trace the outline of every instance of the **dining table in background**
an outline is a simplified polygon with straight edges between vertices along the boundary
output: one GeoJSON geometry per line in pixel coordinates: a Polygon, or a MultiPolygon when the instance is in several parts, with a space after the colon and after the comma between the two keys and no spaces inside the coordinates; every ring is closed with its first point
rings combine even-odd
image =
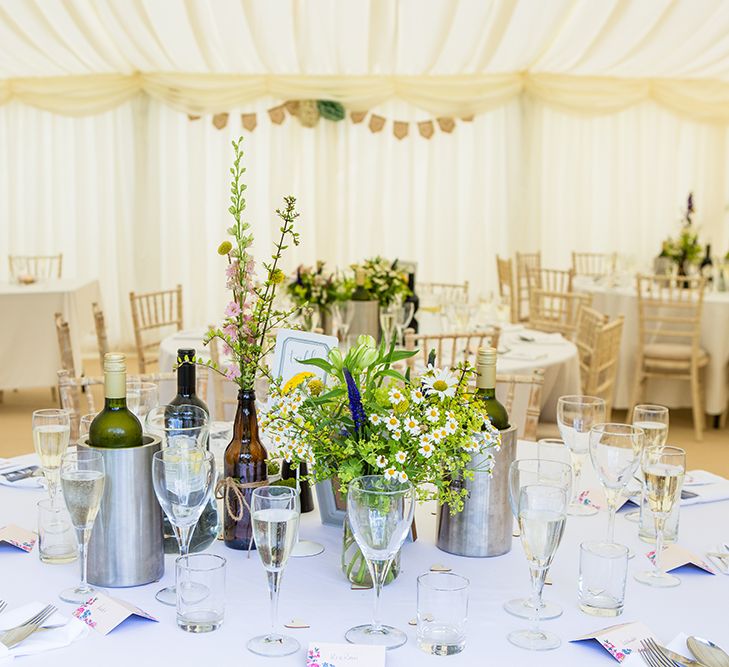
{"type": "Polygon", "coordinates": [[[3,325],[0,329],[0,349],[3,355],[3,362],[0,366],[0,390],[20,389],[35,387],[51,387],[57,385],[57,372],[61,367],[59,347],[57,341],[54,313],[61,313],[69,324],[74,362],[76,373],[80,375],[82,367],[82,348],[96,349],[92,303],[101,301],[98,281],[94,279],[49,279],[26,285],[15,283],[0,283],[0,311],[3,317],[3,325]]]}

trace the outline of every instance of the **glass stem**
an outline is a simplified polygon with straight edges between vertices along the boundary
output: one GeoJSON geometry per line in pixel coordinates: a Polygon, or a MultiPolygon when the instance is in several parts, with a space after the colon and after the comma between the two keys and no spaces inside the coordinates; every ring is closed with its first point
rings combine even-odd
{"type": "Polygon", "coordinates": [[[574,505],[578,504],[578,500],[580,492],[580,482],[583,459],[581,454],[574,453],[572,458],[573,464],[573,485],[572,504],[574,505]]]}
{"type": "Polygon", "coordinates": [[[665,516],[656,513],[655,516],[656,538],[656,545],[654,561],[654,571],[655,575],[659,576],[663,574],[660,564],[664,538],[665,516]]]}
{"type": "Polygon", "coordinates": [[[189,554],[191,538],[192,538],[193,527],[188,525],[182,527],[174,526],[178,542],[180,556],[186,556],[189,554]]]}
{"type": "Polygon", "coordinates": [[[270,599],[270,611],[271,637],[273,638],[277,637],[278,602],[279,600],[279,591],[281,575],[281,571],[267,571],[270,599]]]}
{"type": "Polygon", "coordinates": [[[90,530],[83,528],[76,528],[77,536],[79,547],[80,573],[80,581],[79,590],[83,591],[88,589],[89,587],[87,583],[87,557],[88,553],[87,546],[90,536],[90,530]]]}
{"type": "Polygon", "coordinates": [[[381,592],[383,585],[391,564],[392,560],[368,560],[368,564],[375,592],[375,598],[373,612],[372,628],[374,632],[383,632],[383,628],[380,619],[379,613],[381,592]]]}
{"type": "Polygon", "coordinates": [[[614,543],[614,538],[615,518],[617,510],[617,503],[613,500],[608,500],[608,526],[607,539],[608,543],[614,543]]]}
{"type": "Polygon", "coordinates": [[[542,592],[547,572],[547,568],[530,568],[530,572],[531,576],[533,593],[534,607],[531,618],[532,628],[533,635],[541,635],[540,624],[540,617],[542,605],[542,592]]]}
{"type": "Polygon", "coordinates": [[[51,508],[58,507],[58,493],[60,473],[58,470],[45,472],[45,475],[47,482],[51,508]]]}

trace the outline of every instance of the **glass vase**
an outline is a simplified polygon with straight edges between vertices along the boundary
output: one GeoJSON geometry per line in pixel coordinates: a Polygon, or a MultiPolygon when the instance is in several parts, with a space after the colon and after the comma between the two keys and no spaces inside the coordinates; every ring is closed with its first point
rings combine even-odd
{"type": "MultiPolygon", "coordinates": [[[[352,584],[359,586],[368,587],[372,587],[372,580],[365,558],[356,542],[347,517],[345,516],[343,527],[343,537],[341,563],[342,570],[344,574],[352,584]]],[[[399,551],[393,561],[384,583],[386,585],[392,582],[398,575],[400,571],[400,566],[401,552],[399,551]]]]}

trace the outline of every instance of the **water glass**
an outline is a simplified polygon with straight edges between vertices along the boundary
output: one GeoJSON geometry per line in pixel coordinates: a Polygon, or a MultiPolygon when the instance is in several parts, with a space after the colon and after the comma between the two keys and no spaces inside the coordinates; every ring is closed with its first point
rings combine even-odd
{"type": "Polygon", "coordinates": [[[468,595],[469,579],[453,573],[431,572],[419,576],[417,580],[417,641],[420,649],[432,655],[453,655],[461,652],[465,646],[465,629],[468,613],[468,595]]]}
{"type": "Polygon", "coordinates": [[[580,546],[580,554],[578,588],[579,609],[590,615],[610,617],[620,615],[623,611],[629,551],[627,547],[619,544],[603,542],[583,542],[580,546]]]}
{"type": "Polygon", "coordinates": [[[183,630],[194,633],[200,633],[214,631],[222,625],[224,614],[225,592],[225,575],[226,559],[218,555],[201,553],[181,556],[176,559],[175,578],[177,625],[183,630]]]}
{"type": "Polygon", "coordinates": [[[78,556],[78,550],[73,528],[70,517],[66,508],[51,504],[50,499],[43,499],[37,503],[38,513],[39,557],[42,562],[55,564],[73,562],[78,556]]]}

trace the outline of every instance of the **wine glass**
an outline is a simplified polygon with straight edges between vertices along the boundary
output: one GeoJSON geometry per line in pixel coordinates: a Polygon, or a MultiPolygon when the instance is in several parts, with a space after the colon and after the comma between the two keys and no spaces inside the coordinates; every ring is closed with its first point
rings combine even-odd
{"type": "Polygon", "coordinates": [[[96,416],[97,413],[90,413],[84,415],[80,417],[79,424],[79,440],[89,435],[90,426],[96,416]]]}
{"type": "Polygon", "coordinates": [[[61,409],[43,409],[34,411],[32,417],[32,423],[34,447],[46,479],[51,506],[55,508],[59,483],[59,475],[62,457],[68,447],[70,439],[70,415],[68,411],[61,409]]]}
{"type": "Polygon", "coordinates": [[[594,468],[605,491],[608,511],[607,543],[614,543],[614,524],[619,500],[622,492],[633,477],[640,463],[644,442],[644,431],[636,426],[614,423],[595,424],[590,431],[589,442],[590,457],[594,468]]]}
{"type": "Polygon", "coordinates": [[[331,304],[331,309],[333,325],[333,332],[338,338],[340,342],[345,342],[354,316],[355,308],[354,302],[350,301],[339,301],[331,304]]]}
{"type": "Polygon", "coordinates": [[[126,400],[128,409],[133,413],[138,416],[140,406],[141,394],[141,387],[142,383],[138,378],[128,377],[126,381],[126,400]]]}
{"type": "MultiPolygon", "coordinates": [[[[638,405],[634,408],[632,421],[633,425],[643,429],[645,436],[645,447],[665,445],[667,440],[669,419],[669,409],[663,406],[653,405],[638,405]]],[[[634,510],[629,512],[625,513],[624,517],[629,521],[637,523],[640,521],[640,510],[634,510]]],[[[643,489],[642,478],[641,481],[641,495],[643,489]]]]}
{"type": "Polygon", "coordinates": [[[396,327],[398,342],[403,343],[404,330],[409,326],[414,316],[414,302],[405,302],[400,304],[396,311],[396,327]]]}
{"type": "MultiPolygon", "coordinates": [[[[509,471],[508,483],[510,505],[514,516],[518,521],[518,505],[522,488],[533,485],[554,486],[563,490],[568,498],[571,496],[572,470],[570,465],[563,462],[538,458],[540,459],[523,459],[512,462],[509,471]]],[[[532,619],[535,611],[535,605],[539,602],[535,594],[530,598],[521,598],[510,600],[504,604],[504,609],[509,613],[520,618],[532,619]]],[[[563,612],[562,608],[556,603],[541,601],[540,618],[545,620],[560,617],[563,612]]]]}
{"type": "Polygon", "coordinates": [[[170,446],[182,446],[207,448],[209,432],[209,420],[208,415],[202,408],[187,404],[182,405],[166,405],[153,408],[146,416],[146,430],[151,433],[161,438],[163,447],[170,446]]]}
{"type": "Polygon", "coordinates": [[[137,411],[134,411],[136,416],[143,422],[146,416],[153,408],[157,406],[158,400],[158,387],[156,383],[152,382],[141,382],[139,388],[139,399],[137,411]]]}
{"type": "Polygon", "coordinates": [[[680,585],[680,579],[663,571],[660,565],[661,553],[663,548],[665,523],[676,502],[679,502],[686,468],[685,450],[670,446],[653,446],[645,449],[642,460],[642,468],[645,481],[645,493],[649,507],[653,513],[656,529],[656,545],[653,561],[654,569],[635,574],[635,578],[638,582],[656,587],[672,587],[680,585]]]}
{"type": "Polygon", "coordinates": [[[569,498],[567,490],[558,486],[537,484],[521,487],[518,505],[518,517],[522,544],[529,564],[533,590],[536,602],[532,617],[532,625],[530,629],[513,631],[507,636],[510,642],[519,647],[532,650],[554,649],[560,646],[561,640],[555,634],[541,630],[540,623],[542,604],[542,591],[547,573],[563,535],[569,498]]]}
{"type": "Polygon", "coordinates": [[[372,624],[355,626],[346,632],[345,637],[350,643],[384,646],[389,649],[399,647],[407,641],[405,633],[391,626],[382,624],[379,619],[379,604],[382,588],[393,560],[403,543],[412,523],[415,501],[414,487],[411,483],[387,480],[381,475],[358,477],[348,484],[347,499],[347,514],[356,542],[366,560],[375,591],[375,599],[372,624]]]}
{"type": "Polygon", "coordinates": [[[61,460],[60,479],[66,506],[76,533],[79,550],[79,557],[81,568],[81,578],[78,586],[64,590],[59,594],[62,600],[76,604],[83,604],[96,592],[87,582],[87,548],[93,526],[99,510],[104,489],[105,475],[104,461],[101,453],[92,449],[80,448],[66,453],[61,460]]]}
{"type": "MultiPolygon", "coordinates": [[[[214,458],[212,453],[201,447],[177,444],[168,446],[154,453],[152,467],[154,488],[158,501],[168,518],[177,539],[180,557],[188,555],[193,530],[210,498],[213,488],[215,476],[214,458]]],[[[156,599],[164,604],[176,605],[176,593],[175,586],[164,588],[157,592],[156,599]]]]}
{"type": "Polygon", "coordinates": [[[597,397],[581,395],[569,395],[558,398],[557,415],[558,426],[562,438],[569,448],[572,455],[572,465],[574,476],[572,490],[573,496],[568,511],[569,515],[582,516],[589,516],[597,513],[597,509],[591,505],[580,503],[580,483],[582,468],[588,453],[590,428],[595,424],[604,422],[606,411],[605,401],[597,397]]]}
{"type": "Polygon", "coordinates": [[[389,346],[392,341],[394,332],[396,327],[396,320],[397,316],[396,311],[397,306],[393,303],[388,306],[380,309],[380,314],[379,316],[382,333],[382,338],[387,342],[385,343],[389,346]]]}
{"type": "Polygon", "coordinates": [[[253,490],[251,502],[251,510],[253,534],[257,551],[267,574],[271,603],[271,633],[251,638],[246,647],[252,652],[262,656],[279,657],[295,653],[301,647],[295,638],[277,633],[277,616],[280,585],[283,570],[297,541],[300,516],[300,508],[296,491],[287,486],[263,486],[253,490]]]}

